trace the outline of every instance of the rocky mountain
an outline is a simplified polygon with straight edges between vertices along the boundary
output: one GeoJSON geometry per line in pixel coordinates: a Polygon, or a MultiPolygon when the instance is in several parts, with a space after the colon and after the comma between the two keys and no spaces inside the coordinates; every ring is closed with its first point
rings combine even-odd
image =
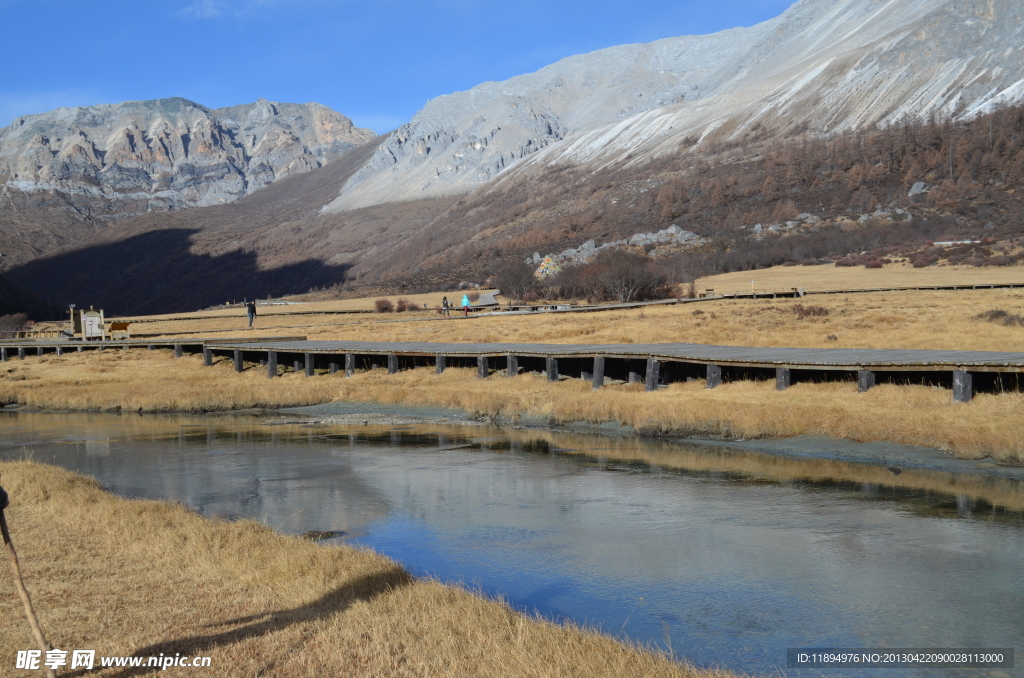
{"type": "Polygon", "coordinates": [[[262,99],[250,104],[212,110],[180,97],[156,100],[60,109],[19,118],[0,132],[0,179],[6,191],[59,193],[80,209],[90,209],[90,201],[113,203],[130,212],[160,211],[230,203],[280,178],[314,169],[375,137],[370,130],[356,128],[346,116],[318,103],[294,104],[272,102],[262,99]]]}
{"type": "Polygon", "coordinates": [[[508,262],[553,252],[552,260],[578,264],[602,247],[622,246],[679,260],[682,271],[694,261],[730,270],[815,260],[935,240],[1017,238],[1024,234],[1024,141],[1024,4],[1019,0],[800,0],[779,17],[752,27],[617,47],[564,59],[537,72],[433,99],[406,126],[378,138],[325,107],[266,102],[214,111],[181,99],[62,110],[18,120],[0,133],[0,275],[52,303],[97,303],[122,313],[182,310],[245,296],[286,294],[322,287],[408,290],[485,277],[508,262]],[[912,221],[882,219],[887,210],[914,214],[912,221]],[[917,181],[932,189],[913,193],[917,181]]]}
{"type": "Polygon", "coordinates": [[[510,181],[517,174],[560,163],[600,168],[611,164],[634,163],[718,142],[739,142],[809,132],[824,135],[852,129],[870,129],[907,119],[940,115],[958,119],[1024,100],[1024,8],[1018,0],[801,0],[778,17],[749,28],[738,28],[710,35],[673,38],[648,44],[619,46],[565,59],[533,73],[434,99],[389,138],[324,211],[337,211],[394,200],[467,193],[495,178],[510,181]]]}

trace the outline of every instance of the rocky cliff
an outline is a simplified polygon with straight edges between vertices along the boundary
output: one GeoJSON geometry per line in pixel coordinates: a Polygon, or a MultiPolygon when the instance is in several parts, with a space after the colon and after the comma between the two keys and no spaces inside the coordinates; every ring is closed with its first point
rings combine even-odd
{"type": "Polygon", "coordinates": [[[158,100],[62,109],[18,118],[8,127],[0,129],[0,179],[6,189],[24,192],[55,192],[85,202],[96,199],[131,204],[131,211],[157,211],[229,203],[285,176],[315,169],[347,150],[374,139],[373,132],[355,127],[351,120],[325,106],[314,103],[299,104],[277,103],[261,99],[254,103],[213,110],[179,97],[158,100]]]}
{"type": "Polygon", "coordinates": [[[392,200],[467,193],[498,176],[504,177],[559,162],[597,167],[644,160],[717,141],[741,142],[745,139],[870,128],[933,115],[963,118],[1024,99],[1024,8],[1018,0],[801,0],[777,18],[752,27],[611,48],[565,59],[531,74],[433,99],[407,124],[397,130],[324,211],[338,211],[392,200]]]}
{"type": "Polygon", "coordinates": [[[466,91],[434,98],[406,124],[397,129],[358,174],[347,183],[340,197],[324,209],[332,212],[399,199],[411,199],[468,192],[489,181],[521,159],[547,147],[613,121],[624,120],[651,109],[700,97],[713,70],[742,51],[748,40],[769,30],[771,22],[749,29],[734,29],[710,35],[667,39],[648,44],[624,45],[563,59],[536,72],[501,81],[484,83],[466,91]]]}

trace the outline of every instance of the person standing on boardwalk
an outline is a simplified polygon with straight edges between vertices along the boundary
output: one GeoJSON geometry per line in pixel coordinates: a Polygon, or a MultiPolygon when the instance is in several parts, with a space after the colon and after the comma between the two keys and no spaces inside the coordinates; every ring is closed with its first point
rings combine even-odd
{"type": "Polygon", "coordinates": [[[256,315],[257,315],[256,310],[255,301],[244,301],[248,317],[248,327],[252,328],[256,315]]]}
{"type": "Polygon", "coordinates": [[[465,317],[468,317],[469,312],[470,308],[470,301],[468,295],[464,294],[462,300],[462,305],[465,317]]]}
{"type": "Polygon", "coordinates": [[[442,316],[446,318],[450,318],[450,303],[446,296],[444,296],[442,302],[442,316]]]}

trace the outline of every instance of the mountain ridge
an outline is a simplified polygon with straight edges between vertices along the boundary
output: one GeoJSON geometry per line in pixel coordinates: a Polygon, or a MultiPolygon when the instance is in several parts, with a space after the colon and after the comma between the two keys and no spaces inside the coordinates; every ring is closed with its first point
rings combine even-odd
{"type": "Polygon", "coordinates": [[[1022,6],[1011,0],[800,0],[779,16],[752,27],[610,48],[568,58],[529,74],[434,98],[391,138],[324,209],[335,212],[389,200],[468,193],[495,179],[499,183],[554,162],[601,167],[618,162],[638,162],[720,140],[739,141],[747,136],[812,132],[824,135],[851,129],[869,129],[910,117],[923,119],[931,115],[968,116],[1024,100],[1024,60],[1018,57],[1024,40],[1022,6]],[[560,80],[579,79],[580,96],[567,105],[553,91],[560,80]],[[631,68],[634,76],[625,88],[616,89],[616,76],[631,68]],[[628,110],[617,106],[629,100],[627,94],[640,102],[628,110]]]}
{"type": "Polygon", "coordinates": [[[350,119],[318,103],[294,104],[264,100],[215,110],[181,97],[57,109],[44,113],[22,116],[0,131],[0,176],[6,186],[25,192],[56,191],[85,198],[101,198],[122,203],[127,210],[145,211],[177,209],[231,202],[289,174],[317,168],[349,149],[374,139],[375,133],[355,127],[350,119]]]}

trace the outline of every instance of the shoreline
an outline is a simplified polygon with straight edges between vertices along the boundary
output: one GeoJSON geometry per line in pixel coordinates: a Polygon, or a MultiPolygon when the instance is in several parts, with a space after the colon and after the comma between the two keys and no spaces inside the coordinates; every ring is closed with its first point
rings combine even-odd
{"type": "MultiPolygon", "coordinates": [[[[28,461],[3,461],[0,466],[11,503],[6,512],[22,564],[22,570],[44,632],[54,647],[95,649],[97,656],[207,656],[219,676],[273,675],[288,678],[339,675],[590,675],[614,678],[730,678],[735,673],[697,667],[589,627],[550,621],[518,612],[505,603],[458,586],[411,576],[398,562],[370,550],[338,545],[322,545],[301,537],[285,535],[252,520],[229,521],[204,517],[182,505],[165,501],[124,498],[104,490],[96,480],[52,465],[28,461]]],[[[13,660],[16,651],[33,645],[18,599],[0,596],[0,614],[11,622],[0,631],[0,654],[13,660]]],[[[89,675],[130,676],[140,672],[98,666],[89,675]]],[[[167,676],[185,675],[189,672],[171,667],[167,676]]]]}
{"type": "Polygon", "coordinates": [[[587,422],[555,424],[498,418],[490,420],[473,419],[468,412],[453,409],[344,402],[292,408],[280,408],[272,411],[284,414],[307,415],[318,423],[357,425],[364,422],[395,425],[414,424],[439,424],[492,425],[502,428],[517,428],[623,437],[726,448],[790,458],[821,459],[874,466],[910,468],[961,474],[974,474],[1024,480],[1024,465],[996,464],[991,456],[978,459],[958,459],[936,448],[883,441],[858,442],[854,440],[810,435],[800,435],[788,438],[771,438],[744,440],[704,437],[648,436],[630,427],[611,421],[598,424],[587,422]],[[438,414],[421,414],[433,410],[438,414]],[[360,419],[363,413],[369,416],[360,419]]]}
{"type": "Polygon", "coordinates": [[[308,406],[277,408],[252,408],[244,410],[215,410],[204,412],[112,412],[93,410],[51,410],[5,406],[0,412],[54,414],[186,415],[199,417],[293,415],[299,418],[271,422],[276,425],[314,423],[344,426],[372,425],[383,426],[426,425],[495,426],[501,429],[523,429],[565,433],[573,433],[704,446],[759,453],[783,458],[828,460],[879,467],[909,468],[958,474],[970,474],[1024,480],[1024,465],[999,463],[992,457],[973,459],[956,458],[940,449],[888,441],[860,441],[807,434],[784,438],[731,439],[724,437],[701,437],[645,434],[630,426],[611,421],[600,423],[582,422],[550,423],[539,417],[509,417],[481,418],[462,410],[441,407],[396,405],[367,402],[329,402],[308,406]]]}
{"type": "Polygon", "coordinates": [[[479,417],[462,409],[367,402],[335,401],[306,406],[233,410],[215,410],[204,412],[110,412],[95,410],[50,410],[19,406],[0,406],[0,413],[72,414],[187,415],[201,417],[283,415],[283,421],[268,422],[276,425],[314,423],[344,426],[374,425],[379,426],[430,425],[443,426],[495,426],[501,429],[548,431],[554,433],[572,433],[703,446],[759,453],[782,458],[837,461],[868,466],[926,470],[1024,480],[1024,465],[1000,463],[992,457],[973,459],[957,458],[937,448],[886,441],[860,441],[809,434],[803,434],[785,438],[731,439],[727,437],[651,435],[614,421],[553,423],[542,417],[479,417]]]}

